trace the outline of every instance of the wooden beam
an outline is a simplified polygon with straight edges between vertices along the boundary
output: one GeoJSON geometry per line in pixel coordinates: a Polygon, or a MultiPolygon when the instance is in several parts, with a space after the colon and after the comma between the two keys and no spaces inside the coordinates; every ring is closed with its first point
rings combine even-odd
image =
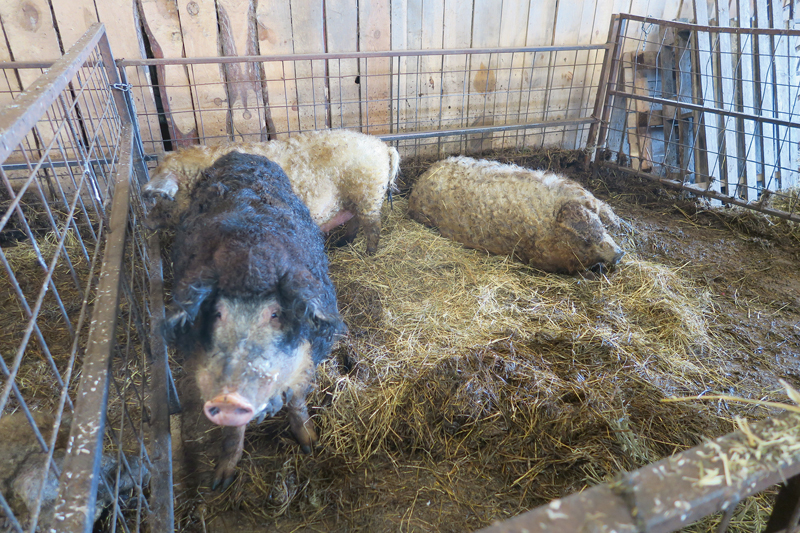
{"type": "MultiPolygon", "coordinates": [[[[298,109],[295,64],[291,61],[271,61],[263,63],[264,85],[269,103],[271,120],[274,125],[274,131],[271,138],[284,139],[289,133],[301,131],[298,109]]],[[[291,4],[282,0],[259,1],[256,12],[260,53],[264,55],[289,54],[294,53],[294,41],[291,11],[291,4]]]]}
{"type": "MultiPolygon", "coordinates": [[[[362,132],[376,135],[391,132],[390,101],[390,74],[391,60],[387,58],[373,58],[371,59],[361,59],[359,69],[360,77],[359,81],[362,106],[362,132]]],[[[382,51],[389,50],[391,45],[391,33],[390,0],[373,0],[368,2],[359,1],[359,50],[364,51],[382,51]]]]}
{"type": "MultiPolygon", "coordinates": [[[[109,43],[116,59],[140,59],[146,57],[140,32],[140,16],[135,2],[128,0],[98,0],[95,4],[100,22],[105,23],[109,43]]],[[[150,75],[147,67],[129,67],[126,71],[128,82],[133,85],[132,94],[137,114],[137,120],[145,151],[149,154],[162,154],[164,149],[150,75]]]]}
{"type": "MultiPolygon", "coordinates": [[[[718,95],[716,106],[721,109],[730,111],[735,110],[736,98],[735,100],[734,76],[737,58],[733,52],[731,33],[719,32],[719,40],[718,61],[720,72],[720,79],[718,95]]],[[[736,118],[718,116],[720,131],[724,131],[724,150],[725,158],[723,163],[725,184],[727,194],[734,195],[738,194],[739,172],[740,162],[737,149],[736,118]]],[[[719,2],[718,25],[725,28],[730,25],[729,9],[727,0],[719,2]]]]}
{"type": "MultiPolygon", "coordinates": [[[[186,146],[198,143],[198,132],[195,120],[194,108],[187,69],[181,65],[167,65],[157,67],[160,97],[166,120],[170,128],[170,138],[176,146],[186,146]]],[[[157,58],[176,58],[184,56],[183,39],[177,5],[174,0],[138,0],[144,28],[147,34],[153,56],[157,58]]]]}
{"type": "MultiPolygon", "coordinates": [[[[358,75],[359,63],[357,59],[330,59],[327,66],[329,74],[330,122],[331,128],[343,128],[358,129],[360,125],[360,86],[356,82],[358,75]]],[[[358,51],[358,0],[327,0],[325,4],[327,47],[329,53],[358,51]]]]}
{"type": "MultiPolygon", "coordinates": [[[[759,35],[757,40],[758,50],[758,81],[757,88],[758,100],[757,115],[767,117],[775,117],[775,104],[773,95],[775,79],[774,75],[772,38],[767,35],[759,35]]],[[[765,188],[772,189],[776,188],[777,174],[779,167],[776,151],[776,142],[777,134],[773,125],[769,124],[759,123],[757,127],[760,133],[762,153],[763,181],[761,185],[765,188]]],[[[756,16],[758,28],[769,28],[769,14],[767,6],[767,0],[756,0],[756,16]]]]}
{"type": "MultiPolygon", "coordinates": [[[[701,156],[706,163],[708,179],[707,189],[718,192],[720,191],[720,178],[721,174],[717,122],[716,116],[704,113],[700,119],[705,135],[705,152],[701,152],[701,156]]],[[[703,105],[714,105],[714,93],[712,55],[712,50],[709,33],[705,31],[697,31],[695,34],[697,41],[698,61],[696,79],[699,83],[698,88],[699,95],[703,105]]],[[[695,4],[695,15],[697,24],[704,26],[709,26],[709,20],[707,6],[705,0],[697,0],[695,4]]]]}
{"type": "MultiPolygon", "coordinates": [[[[755,79],[755,38],[751,35],[738,35],[740,52],[742,109],[745,113],[756,114],[758,109],[755,79]]],[[[757,157],[760,152],[757,146],[759,139],[756,135],[756,122],[752,120],[744,120],[743,127],[744,131],[742,140],[745,158],[745,174],[740,180],[740,184],[745,187],[745,198],[750,201],[757,201],[758,174],[759,170],[757,157]]],[[[747,28],[753,27],[749,0],[741,0],[739,4],[740,27],[747,28]]]]}
{"type": "MultiPolygon", "coordinates": [[[[229,121],[232,136],[236,140],[255,142],[268,140],[268,132],[259,65],[252,63],[230,63],[223,66],[226,80],[229,121]]],[[[220,30],[221,51],[224,56],[254,55],[259,54],[256,33],[256,14],[254,0],[217,0],[217,12],[220,30]]]]}
{"type": "MultiPolygon", "coordinates": [[[[227,98],[221,65],[209,64],[188,65],[187,74],[191,89],[194,106],[195,122],[201,144],[218,144],[230,140],[227,121],[227,98]]],[[[178,0],[177,3],[185,57],[214,57],[219,55],[219,43],[217,11],[214,0],[178,0]]]]}
{"type": "MultiPolygon", "coordinates": [[[[295,62],[295,66],[299,125],[302,131],[325,129],[329,127],[326,96],[326,62],[322,60],[304,60],[295,62]]],[[[298,54],[311,53],[320,53],[325,51],[323,4],[323,0],[291,0],[292,18],[292,30],[294,42],[294,52],[298,54]]]]}
{"type": "MultiPolygon", "coordinates": [[[[790,86],[789,70],[790,68],[789,35],[773,36],[774,48],[775,104],[776,116],[781,119],[789,121],[793,102],[792,95],[792,89],[797,90],[796,86],[790,86]]],[[[791,168],[791,155],[792,149],[790,129],[785,126],[777,126],[776,131],[777,135],[776,142],[780,167],[778,171],[779,175],[778,183],[773,189],[789,188],[794,180],[790,178],[791,168]]],[[[783,2],[779,0],[773,0],[771,4],[772,10],[772,26],[777,29],[788,29],[787,19],[785,18],[783,2]]]]}

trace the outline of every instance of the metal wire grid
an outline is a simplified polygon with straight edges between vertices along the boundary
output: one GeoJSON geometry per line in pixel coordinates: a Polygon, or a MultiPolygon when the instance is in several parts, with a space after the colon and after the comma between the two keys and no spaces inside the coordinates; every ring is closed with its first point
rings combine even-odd
{"type": "Polygon", "coordinates": [[[557,146],[580,148],[586,141],[606,45],[593,46],[382,52],[336,54],[175,59],[119,60],[122,76],[131,84],[146,153],[155,154],[183,145],[237,140],[261,141],[299,132],[330,128],[351,128],[397,142],[405,156],[484,150],[510,147],[557,146]]]}
{"type": "Polygon", "coordinates": [[[789,42],[798,38],[799,31],[699,26],[621,14],[617,20],[614,38],[616,47],[603,86],[603,112],[598,145],[598,159],[725,202],[756,208],[779,216],[800,220],[798,195],[785,192],[800,185],[800,86],[797,82],[797,54],[790,49],[789,42]]]}
{"type": "MultiPolygon", "coordinates": [[[[43,499],[51,487],[41,487],[31,509],[20,502],[18,493],[0,493],[0,513],[11,531],[36,531],[38,518],[51,523],[38,524],[66,531],[91,531],[96,503],[103,512],[103,530],[138,531],[150,510],[145,496],[153,464],[145,447],[151,439],[147,413],[149,365],[149,297],[152,265],[137,221],[143,215],[136,182],[130,207],[127,196],[131,167],[133,130],[124,100],[113,89],[117,74],[102,26],[97,24],[57,63],[0,113],[3,189],[0,193],[0,258],[4,273],[0,278],[0,298],[4,310],[0,334],[0,369],[3,375],[0,397],[0,418],[15,417],[23,429],[29,425],[35,437],[30,450],[44,456],[44,468],[31,474],[62,476],[55,501],[43,499]],[[71,419],[72,429],[67,450],[56,450],[56,442],[69,428],[71,419]],[[46,425],[36,426],[34,414],[53,415],[46,425]],[[111,281],[119,276],[119,294],[111,281]],[[116,254],[125,261],[110,262],[116,254]]],[[[1,64],[6,76],[17,76],[15,64],[1,64]]],[[[10,488],[10,479],[1,479],[2,488],[10,488]]]]}

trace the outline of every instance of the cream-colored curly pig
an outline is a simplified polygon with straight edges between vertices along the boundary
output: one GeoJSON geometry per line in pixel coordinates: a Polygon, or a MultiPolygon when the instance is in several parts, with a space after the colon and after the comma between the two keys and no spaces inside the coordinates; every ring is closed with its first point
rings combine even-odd
{"type": "Polygon", "coordinates": [[[347,230],[346,241],[354,237],[359,225],[364,228],[368,254],[376,253],[379,239],[381,208],[388,189],[393,188],[399,169],[400,158],[396,149],[389,146],[376,137],[348,130],[325,130],[294,135],[286,140],[277,140],[260,143],[233,143],[211,146],[192,146],[166,155],[154,171],[150,180],[143,188],[145,197],[156,198],[156,204],[150,210],[147,225],[155,229],[176,226],[188,206],[192,188],[203,170],[209,167],[220,157],[232,151],[265,156],[280,165],[289,177],[293,190],[309,209],[313,220],[326,232],[339,225],[353,219],[347,230]]]}
{"type": "Polygon", "coordinates": [[[496,254],[511,255],[525,263],[544,271],[572,273],[601,264],[616,264],[624,253],[603,226],[619,227],[619,219],[607,204],[599,200],[575,182],[553,173],[467,157],[453,157],[435,164],[419,178],[410,196],[409,211],[412,218],[424,224],[438,228],[441,234],[472,248],[485,250],[496,254]]]}

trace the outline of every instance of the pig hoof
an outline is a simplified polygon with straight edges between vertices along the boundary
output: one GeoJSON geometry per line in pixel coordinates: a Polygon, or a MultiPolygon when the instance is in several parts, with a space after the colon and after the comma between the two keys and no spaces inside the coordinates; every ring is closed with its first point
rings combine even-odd
{"type": "Polygon", "coordinates": [[[302,444],[300,447],[302,452],[307,455],[313,454],[312,453],[312,448],[310,445],[306,444],[302,444]]]}
{"type": "Polygon", "coordinates": [[[216,468],[214,480],[211,489],[215,491],[219,487],[223,493],[232,484],[235,479],[235,467],[223,463],[216,468]]]}

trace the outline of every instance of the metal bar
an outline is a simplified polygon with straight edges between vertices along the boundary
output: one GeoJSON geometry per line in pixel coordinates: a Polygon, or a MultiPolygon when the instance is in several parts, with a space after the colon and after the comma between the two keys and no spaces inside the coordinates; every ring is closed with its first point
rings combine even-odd
{"type": "Polygon", "coordinates": [[[377,136],[384,141],[393,141],[419,139],[446,136],[496,132],[520,130],[534,128],[541,128],[592,124],[599,121],[592,117],[577,119],[553,121],[524,124],[478,127],[470,127],[447,130],[440,130],[420,132],[403,133],[384,135],[377,136]]]}
{"type": "Polygon", "coordinates": [[[681,101],[671,100],[643,95],[635,94],[617,90],[609,90],[609,94],[617,96],[623,96],[630,99],[654,103],[671,106],[678,105],[682,108],[700,112],[709,112],[724,116],[735,117],[754,121],[762,123],[767,123],[796,129],[800,126],[796,123],[779,119],[773,117],[754,115],[736,111],[728,111],[711,106],[707,106],[681,101]]]}
{"type": "Polygon", "coordinates": [[[120,141],[120,161],[114,176],[114,192],[107,239],[102,266],[82,370],[82,377],[76,397],[75,408],[69,439],[69,444],[62,469],[66,474],[62,476],[55,507],[54,523],[51,530],[57,532],[92,532],[94,515],[87,510],[94,508],[101,460],[109,385],[109,371],[115,338],[120,279],[129,209],[129,190],[132,165],[133,131],[130,124],[124,124],[120,141]]]}
{"type": "Polygon", "coordinates": [[[786,446],[784,436],[791,441],[797,438],[800,414],[791,412],[751,425],[749,430],[761,440],[752,445],[740,430],[622,476],[618,481],[593,487],[582,492],[552,502],[501,523],[482,529],[480,533],[604,531],[662,533],[675,531],[713,513],[726,510],[745,498],[800,473],[800,451],[786,446]]]}
{"type": "Polygon", "coordinates": [[[689,191],[695,194],[715,199],[727,204],[731,204],[752,209],[773,216],[797,222],[800,222],[800,214],[791,213],[763,206],[756,202],[749,202],[713,191],[703,189],[685,184],[679,181],[660,177],[652,174],[638,171],[609,162],[601,162],[602,165],[612,169],[628,173],[675,188],[689,191]]]}
{"type": "Polygon", "coordinates": [[[634,21],[671,27],[686,31],[700,31],[739,34],[770,35],[789,35],[800,36],[800,30],[756,28],[721,27],[678,22],[643,16],[628,14],[620,14],[621,18],[634,21]]]}
{"type": "Polygon", "coordinates": [[[610,23],[607,44],[613,44],[611,48],[606,50],[598,85],[596,100],[592,116],[599,119],[599,123],[593,123],[590,127],[586,147],[591,151],[587,153],[587,161],[594,159],[596,150],[595,142],[597,138],[597,145],[602,144],[605,140],[606,131],[611,108],[607,99],[607,90],[612,83],[616,86],[617,77],[612,77],[618,68],[619,58],[618,36],[620,28],[620,15],[613,15],[610,23]],[[600,131],[598,136],[598,126],[600,131]]]}
{"type": "MultiPolygon", "coordinates": [[[[124,67],[137,66],[181,65],[190,64],[220,64],[254,62],[290,61],[343,59],[367,59],[374,58],[383,59],[395,57],[414,56],[465,55],[492,54],[518,52],[531,52],[596,50],[608,48],[608,44],[538,47],[482,48],[447,49],[443,50],[402,50],[340,53],[304,54],[263,55],[217,57],[145,59],[122,59],[117,61],[117,65],[124,67]]],[[[0,61],[0,69],[4,65],[0,61]]]]}
{"type": "Polygon", "coordinates": [[[162,332],[162,325],[165,319],[163,293],[164,294],[159,236],[153,232],[147,240],[150,277],[150,348],[152,360],[150,366],[150,392],[149,405],[152,418],[150,426],[151,434],[150,456],[152,461],[151,482],[151,491],[155,496],[151,502],[150,527],[152,531],[174,531],[172,461],[172,448],[169,418],[172,404],[167,384],[172,381],[169,369],[166,344],[162,332]]]}
{"type": "Polygon", "coordinates": [[[25,90],[16,97],[13,104],[5,106],[0,112],[0,161],[4,161],[38,121],[50,105],[67,86],[74,76],[80,70],[104,32],[104,25],[94,23],[90,28],[64,56],[53,64],[52,68],[40,76],[29,90],[25,90]]]}

